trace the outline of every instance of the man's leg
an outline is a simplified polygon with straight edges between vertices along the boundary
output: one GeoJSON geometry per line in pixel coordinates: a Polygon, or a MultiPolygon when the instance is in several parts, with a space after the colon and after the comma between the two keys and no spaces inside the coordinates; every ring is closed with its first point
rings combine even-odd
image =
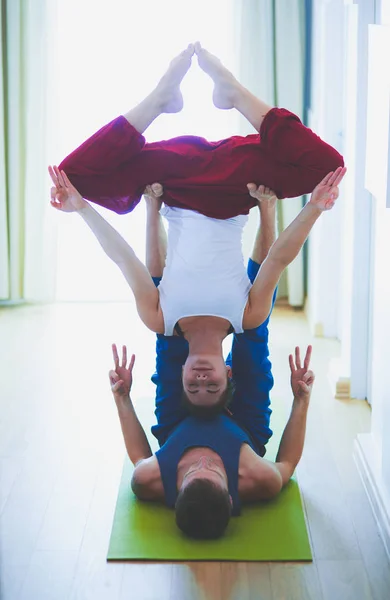
{"type": "MultiPolygon", "coordinates": [[[[156,386],[155,413],[157,420],[157,425],[152,426],[151,431],[158,441],[160,446],[164,444],[170,433],[183,419],[189,415],[188,410],[182,402],[182,366],[188,357],[188,343],[184,338],[176,336],[167,337],[159,334],[156,338],[156,370],[151,379],[156,386]]],[[[145,196],[147,209],[146,240],[146,265],[157,287],[160,283],[165,264],[166,250],[166,237],[157,199],[145,196]]]]}
{"type": "MultiPolygon", "coordinates": [[[[269,426],[271,413],[270,404],[270,391],[273,386],[272,366],[269,359],[268,340],[269,315],[265,322],[258,327],[233,336],[232,349],[226,362],[232,367],[235,390],[232,402],[229,408],[233,417],[243,428],[247,430],[255,444],[260,455],[265,455],[265,446],[272,434],[269,426]]],[[[275,239],[276,197],[259,205],[260,219],[260,227],[257,233],[251,257],[248,264],[248,273],[250,280],[254,281],[262,263],[275,239]]],[[[276,290],[272,301],[274,302],[276,296],[276,290]]]]}

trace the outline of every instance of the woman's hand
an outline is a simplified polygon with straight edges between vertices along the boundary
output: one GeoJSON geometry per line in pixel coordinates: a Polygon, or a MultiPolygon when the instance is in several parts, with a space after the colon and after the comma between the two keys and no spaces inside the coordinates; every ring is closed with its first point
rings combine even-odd
{"type": "Polygon", "coordinates": [[[312,193],[309,203],[315,206],[322,211],[329,210],[334,206],[339,194],[338,186],[342,180],[346,172],[346,167],[338,167],[335,172],[330,172],[316,187],[312,193]]]}
{"type": "Polygon", "coordinates": [[[51,189],[51,206],[64,212],[75,212],[85,207],[87,203],[71,183],[64,171],[60,171],[56,166],[53,167],[49,166],[48,169],[50,176],[54,185],[51,189]]]}
{"type": "Polygon", "coordinates": [[[112,347],[115,369],[109,371],[109,377],[111,386],[111,390],[114,396],[115,400],[122,399],[128,399],[129,397],[133,379],[132,378],[132,372],[135,361],[135,355],[133,354],[130,359],[129,365],[127,367],[127,350],[126,345],[122,346],[122,362],[120,365],[117,347],[113,343],[112,347]]]}
{"type": "Polygon", "coordinates": [[[309,369],[312,350],[312,346],[310,344],[307,348],[306,354],[304,360],[303,367],[301,364],[300,351],[299,347],[295,347],[295,363],[292,353],[289,357],[289,361],[291,374],[291,386],[295,400],[306,402],[308,403],[310,399],[312,388],[315,378],[314,373],[309,369]]]}

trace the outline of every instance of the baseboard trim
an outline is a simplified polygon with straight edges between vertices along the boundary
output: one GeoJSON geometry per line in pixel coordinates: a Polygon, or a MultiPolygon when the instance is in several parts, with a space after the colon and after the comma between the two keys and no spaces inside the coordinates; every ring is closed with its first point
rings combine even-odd
{"type": "Polygon", "coordinates": [[[355,440],[353,453],[357,468],[369,499],[378,528],[380,534],[384,544],[387,554],[390,560],[390,499],[384,485],[380,467],[380,462],[376,448],[371,434],[359,434],[355,440]]]}
{"type": "Polygon", "coordinates": [[[335,390],[335,397],[336,399],[345,400],[349,400],[351,399],[350,392],[351,387],[350,382],[350,378],[346,377],[341,377],[336,381],[335,390]]]}
{"type": "Polygon", "coordinates": [[[351,381],[348,373],[348,369],[342,363],[340,358],[335,358],[330,360],[327,374],[329,383],[334,395],[335,399],[345,401],[351,400],[351,381]]]}

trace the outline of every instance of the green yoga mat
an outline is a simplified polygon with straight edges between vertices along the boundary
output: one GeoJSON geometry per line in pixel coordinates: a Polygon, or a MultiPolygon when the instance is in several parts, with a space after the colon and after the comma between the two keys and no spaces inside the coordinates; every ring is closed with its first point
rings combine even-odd
{"type": "MultiPolygon", "coordinates": [[[[311,561],[312,557],[299,489],[296,480],[292,479],[276,499],[250,506],[243,506],[241,516],[232,518],[222,539],[205,541],[186,538],[176,526],[173,511],[161,505],[137,501],[131,490],[130,481],[133,467],[126,457],[119,491],[108,552],[107,560],[147,560],[190,561],[194,560],[237,561],[311,561]]],[[[275,434],[268,445],[267,458],[271,460],[275,457],[280,436],[275,434]]]]}

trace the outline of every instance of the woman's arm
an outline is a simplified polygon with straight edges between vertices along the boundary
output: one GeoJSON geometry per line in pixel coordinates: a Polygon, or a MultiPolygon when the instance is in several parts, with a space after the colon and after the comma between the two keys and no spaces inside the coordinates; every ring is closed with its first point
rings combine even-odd
{"type": "Polygon", "coordinates": [[[247,305],[244,314],[243,325],[245,329],[257,327],[266,319],[271,307],[273,293],[283,271],[294,259],[298,254],[316,221],[323,212],[332,208],[338,196],[338,186],[344,176],[346,169],[341,167],[333,173],[329,173],[315,189],[312,194],[310,200],[294,220],[281,234],[271,248],[261,267],[250,291],[247,305]]]}
{"type": "Polygon", "coordinates": [[[309,202],[294,220],[281,234],[270,250],[260,269],[249,294],[248,301],[245,311],[243,323],[244,329],[253,328],[261,324],[267,317],[270,311],[273,293],[283,271],[297,255],[315,222],[321,214],[321,210],[314,206],[309,202]]]}
{"type": "Polygon", "coordinates": [[[140,261],[130,246],[121,236],[91,205],[85,202],[85,206],[81,209],[78,212],[94,234],[103,249],[109,258],[115,262],[122,272],[133,292],[136,302],[138,312],[143,322],[153,331],[163,333],[163,322],[159,305],[159,294],[147,269],[144,264],[140,261]]]}
{"type": "Polygon", "coordinates": [[[52,198],[51,203],[56,209],[68,212],[76,212],[81,216],[93,233],[108,257],[116,263],[121,270],[133,292],[136,302],[138,312],[142,320],[149,329],[156,332],[163,332],[164,326],[162,314],[159,305],[159,294],[148,271],[143,263],[139,260],[130,246],[122,237],[88,202],[84,200],[71,183],[64,172],[60,173],[56,166],[53,170],[49,168],[49,172],[55,185],[51,193],[52,198]]]}

